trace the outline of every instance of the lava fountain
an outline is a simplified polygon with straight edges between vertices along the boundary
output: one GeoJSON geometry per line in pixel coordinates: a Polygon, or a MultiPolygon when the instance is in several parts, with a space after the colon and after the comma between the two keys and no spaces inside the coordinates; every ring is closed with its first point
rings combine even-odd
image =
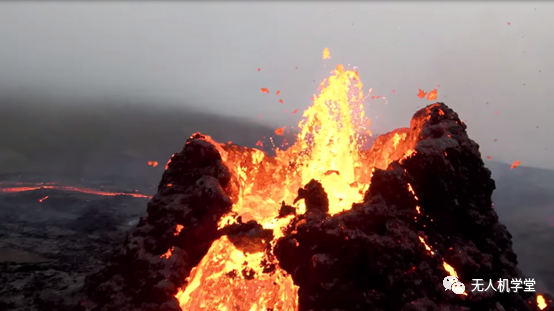
{"type": "MultiPolygon", "coordinates": [[[[272,230],[272,242],[282,235],[282,230],[290,221],[291,216],[278,218],[280,202],[292,203],[295,199],[299,188],[313,179],[321,181],[325,189],[333,189],[329,196],[331,215],[347,209],[355,202],[361,201],[371,174],[361,169],[361,146],[365,140],[360,131],[367,124],[362,105],[363,97],[362,84],[356,71],[347,71],[340,64],[329,78],[322,82],[320,95],[314,98],[314,103],[304,113],[296,143],[285,151],[276,150],[276,156],[271,158],[261,151],[255,150],[244,152],[242,148],[232,146],[227,150],[221,150],[225,164],[233,171],[239,182],[238,202],[232,207],[232,212],[221,219],[220,228],[242,221],[253,220],[261,224],[264,229],[272,230]]],[[[280,269],[271,254],[272,243],[268,244],[269,252],[248,253],[237,250],[225,236],[212,245],[211,249],[191,275],[188,287],[177,294],[182,310],[296,310],[297,290],[289,276],[280,269]],[[227,276],[234,271],[251,271],[252,278],[245,277],[239,273],[234,279],[227,276]],[[274,265],[276,272],[263,273],[269,264],[274,265]]],[[[304,201],[298,201],[297,213],[305,213],[304,201]]]]}
{"type": "MultiPolygon", "coordinates": [[[[218,225],[221,230],[230,225],[253,220],[272,233],[272,240],[267,242],[267,247],[255,252],[246,252],[239,250],[224,236],[214,242],[207,254],[193,271],[188,281],[188,286],[177,294],[182,310],[259,310],[297,310],[297,289],[289,276],[281,270],[271,253],[272,248],[293,216],[279,217],[280,201],[289,204],[295,203],[296,214],[306,213],[305,201],[297,199],[299,188],[313,180],[318,180],[327,191],[329,203],[329,214],[333,215],[351,208],[353,203],[361,202],[370,182],[373,171],[371,167],[364,167],[362,147],[367,137],[369,121],[363,109],[364,91],[357,71],[346,70],[339,64],[329,77],[320,84],[320,95],[314,97],[314,104],[304,111],[296,142],[286,150],[276,150],[276,157],[271,157],[256,149],[247,151],[237,146],[220,145],[220,151],[225,165],[231,169],[239,182],[237,203],[233,205],[231,212],[223,217],[218,225]]],[[[398,133],[389,148],[400,148],[401,138],[398,133]]],[[[385,159],[385,167],[394,159],[385,159]]],[[[414,146],[401,146],[405,151],[414,146]]],[[[382,154],[391,153],[384,150],[382,154]]]]}

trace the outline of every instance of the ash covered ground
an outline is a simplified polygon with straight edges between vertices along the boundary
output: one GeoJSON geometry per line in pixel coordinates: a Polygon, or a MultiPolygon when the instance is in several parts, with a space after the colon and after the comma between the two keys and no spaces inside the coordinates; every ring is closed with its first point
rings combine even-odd
{"type": "MultiPolygon", "coordinates": [[[[139,217],[145,214],[148,199],[120,196],[112,197],[44,189],[29,192],[9,193],[0,193],[0,284],[7,284],[0,289],[0,310],[70,310],[82,299],[81,291],[86,275],[102,267],[113,251],[122,244],[127,233],[133,229],[139,217]],[[46,200],[39,202],[46,195],[46,200]]],[[[548,219],[554,216],[554,209],[551,204],[554,200],[553,189],[554,172],[521,166],[511,171],[508,164],[486,161],[486,165],[491,169],[496,183],[493,199],[501,223],[506,225],[513,238],[513,248],[518,257],[519,267],[525,274],[536,279],[538,290],[551,292],[554,287],[554,270],[551,265],[554,226],[550,228],[548,219]]],[[[154,195],[163,169],[163,162],[158,170],[147,167],[145,163],[152,156],[136,159],[137,178],[131,180],[132,169],[118,170],[119,163],[107,156],[105,162],[94,164],[105,169],[109,167],[116,173],[108,177],[90,174],[90,165],[86,170],[88,175],[83,174],[83,181],[72,176],[68,177],[39,174],[31,175],[29,171],[22,174],[14,173],[14,165],[8,167],[12,173],[2,175],[2,181],[48,182],[54,179],[76,186],[96,187],[102,186],[119,191],[132,191],[136,189],[145,194],[154,195]]],[[[168,147],[166,158],[179,149],[173,147],[183,143],[183,134],[168,147]]],[[[218,141],[233,140],[219,136],[218,141]]],[[[264,130],[257,126],[254,131],[264,130]]]]}
{"type": "MultiPolygon", "coordinates": [[[[4,193],[0,190],[0,271],[0,310],[62,310],[76,304],[75,295],[81,288],[86,275],[103,264],[106,257],[124,238],[127,231],[135,225],[138,219],[144,212],[144,206],[148,199],[125,196],[103,196],[70,191],[47,189],[14,193],[4,193]]],[[[73,186],[83,186],[83,182],[77,183],[73,186]]]]}

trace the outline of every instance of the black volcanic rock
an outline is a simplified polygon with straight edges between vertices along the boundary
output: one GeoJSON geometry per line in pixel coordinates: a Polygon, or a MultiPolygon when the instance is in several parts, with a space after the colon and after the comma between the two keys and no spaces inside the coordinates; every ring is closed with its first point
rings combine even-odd
{"type": "Polygon", "coordinates": [[[236,248],[246,253],[251,253],[262,252],[269,246],[269,242],[273,239],[273,230],[265,229],[258,223],[253,220],[246,223],[239,222],[239,223],[230,225],[222,229],[221,233],[227,236],[236,248]]]}
{"type": "Polygon", "coordinates": [[[548,306],[541,311],[554,311],[554,296],[553,296],[549,294],[544,294],[543,297],[547,305],[548,306]]]}
{"type": "Polygon", "coordinates": [[[200,134],[194,134],[187,142],[182,151],[173,156],[159,184],[158,192],[148,204],[148,215],[142,219],[137,227],[128,237],[124,246],[115,253],[105,267],[87,278],[85,288],[87,299],[82,302],[82,307],[87,310],[119,311],[128,310],[159,310],[160,306],[168,310],[181,310],[174,296],[179,287],[186,286],[185,281],[193,267],[197,265],[207,252],[213,241],[219,238],[218,221],[221,216],[231,210],[234,184],[229,170],[222,162],[221,157],[215,146],[200,134]],[[162,255],[172,249],[172,255],[167,259],[162,255]],[[183,226],[177,235],[177,225],[183,226]]]}
{"type": "Polygon", "coordinates": [[[288,205],[283,201],[281,206],[279,210],[279,217],[282,218],[288,215],[292,215],[296,214],[296,208],[292,206],[288,205]]]}
{"type": "Polygon", "coordinates": [[[352,209],[329,218],[298,215],[287,235],[279,240],[274,251],[282,267],[292,275],[294,281],[299,287],[299,310],[306,310],[468,310],[538,310],[533,293],[472,292],[471,280],[478,278],[489,280],[524,278],[517,269],[517,258],[512,250],[511,237],[505,226],[501,225],[495,212],[492,208],[491,195],[495,187],[490,171],[485,167],[475,142],[468,138],[466,128],[455,112],[442,103],[436,103],[417,112],[412,121],[409,137],[416,137],[415,153],[405,159],[391,163],[386,170],[376,169],[363,203],[354,205],[352,209]],[[448,275],[443,265],[443,261],[451,265],[457,272],[461,282],[465,283],[468,296],[458,295],[444,289],[441,281],[448,275]],[[419,240],[425,238],[433,253],[419,240]],[[410,192],[410,186],[416,194],[410,192]]]}
{"type": "Polygon", "coordinates": [[[306,206],[306,212],[312,212],[319,211],[325,213],[329,212],[329,202],[327,194],[323,188],[322,184],[313,179],[303,188],[298,189],[298,195],[295,199],[293,203],[295,204],[298,200],[304,199],[306,206]]]}

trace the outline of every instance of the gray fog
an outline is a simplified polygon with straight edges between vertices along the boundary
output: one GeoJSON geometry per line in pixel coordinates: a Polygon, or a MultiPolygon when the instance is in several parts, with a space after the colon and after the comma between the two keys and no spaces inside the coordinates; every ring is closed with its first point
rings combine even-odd
{"type": "Polygon", "coordinates": [[[337,64],[357,66],[366,92],[373,88],[372,94],[387,97],[367,101],[367,111],[373,122],[373,132],[380,133],[407,125],[413,112],[431,102],[417,97],[418,88],[428,91],[437,87],[439,100],[452,107],[468,125],[470,136],[480,144],[483,155],[502,162],[521,161],[522,165],[554,169],[554,141],[550,138],[554,125],[549,121],[554,111],[548,92],[554,83],[554,36],[553,29],[554,3],[548,2],[360,2],[176,2],[103,2],[0,2],[0,90],[5,94],[25,95],[34,94],[39,99],[45,97],[72,105],[94,105],[98,101],[121,100],[146,102],[158,109],[173,106],[193,108],[226,116],[237,116],[273,127],[295,126],[302,114],[291,115],[291,110],[308,108],[318,85],[337,64]],[[322,54],[327,46],[332,58],[323,61],[322,54]],[[266,86],[271,93],[266,95],[259,90],[266,86]]]}

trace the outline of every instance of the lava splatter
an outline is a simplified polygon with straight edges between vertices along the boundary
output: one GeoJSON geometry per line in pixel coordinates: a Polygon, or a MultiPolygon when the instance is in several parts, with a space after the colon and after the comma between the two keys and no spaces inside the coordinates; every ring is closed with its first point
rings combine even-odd
{"type": "Polygon", "coordinates": [[[329,59],[330,57],[330,52],[328,48],[325,48],[323,52],[323,59],[329,59]]]}
{"type": "Polygon", "coordinates": [[[438,99],[437,98],[437,89],[434,89],[428,93],[427,100],[431,100],[430,101],[438,99]]]}

